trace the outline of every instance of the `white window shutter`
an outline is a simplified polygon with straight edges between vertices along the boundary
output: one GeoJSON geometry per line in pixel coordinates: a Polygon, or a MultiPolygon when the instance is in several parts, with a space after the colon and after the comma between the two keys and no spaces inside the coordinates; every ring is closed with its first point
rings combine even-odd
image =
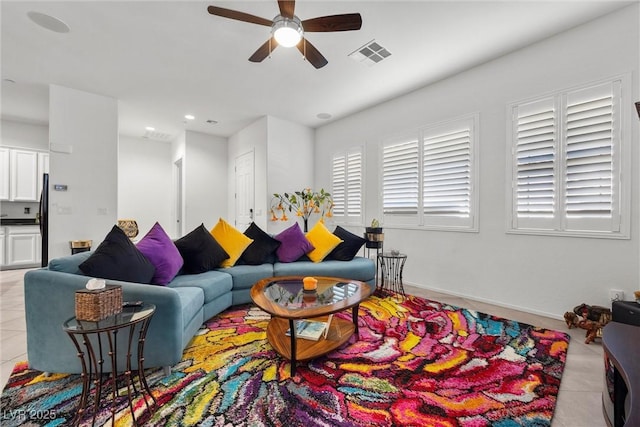
{"type": "Polygon", "coordinates": [[[412,138],[402,141],[383,145],[382,161],[383,175],[382,179],[383,201],[383,212],[385,216],[402,215],[417,215],[418,211],[419,182],[418,165],[418,138],[412,138]]]}
{"type": "Polygon", "coordinates": [[[572,96],[568,95],[567,106],[566,135],[567,146],[566,155],[567,172],[566,179],[566,211],[568,216],[581,216],[610,217],[612,205],[612,160],[613,106],[611,92],[598,94],[591,91],[593,96],[587,98],[572,100],[572,96]]]}
{"type": "Polygon", "coordinates": [[[587,229],[605,231],[617,231],[619,221],[617,217],[618,212],[617,205],[618,200],[617,181],[614,177],[617,172],[617,153],[620,144],[619,91],[619,82],[612,82],[571,92],[566,95],[565,137],[566,141],[565,158],[566,169],[565,174],[565,203],[564,207],[568,229],[587,229]]]}
{"type": "Polygon", "coordinates": [[[471,128],[452,129],[445,133],[425,135],[423,142],[423,207],[425,216],[437,215],[469,218],[471,208],[471,128]]]}
{"type": "Polygon", "coordinates": [[[346,177],[346,215],[352,217],[360,217],[362,210],[362,154],[360,150],[346,154],[346,165],[347,165],[345,177],[346,177]]]}
{"type": "Polygon", "coordinates": [[[553,97],[528,104],[518,106],[515,112],[514,156],[514,199],[517,223],[522,226],[534,226],[537,220],[544,219],[548,220],[554,218],[556,213],[556,192],[557,156],[556,150],[557,136],[555,103],[553,97]]]}
{"type": "Polygon", "coordinates": [[[346,189],[345,185],[346,165],[346,154],[338,154],[333,157],[332,172],[332,189],[331,193],[333,201],[333,216],[341,216],[345,215],[346,209],[346,189]]]}

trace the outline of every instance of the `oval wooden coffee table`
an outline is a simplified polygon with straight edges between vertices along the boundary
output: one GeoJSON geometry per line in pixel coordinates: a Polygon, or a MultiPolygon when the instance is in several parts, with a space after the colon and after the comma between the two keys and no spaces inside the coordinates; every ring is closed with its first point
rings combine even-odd
{"type": "Polygon", "coordinates": [[[358,305],[372,294],[373,288],[368,284],[360,281],[331,277],[316,277],[318,284],[315,292],[304,291],[302,277],[294,276],[268,278],[258,282],[251,288],[251,298],[257,306],[273,316],[267,327],[267,339],[277,352],[291,361],[291,375],[295,376],[296,362],[309,360],[325,354],[344,344],[354,333],[358,333],[358,305]],[[326,337],[320,337],[318,341],[295,338],[295,321],[303,319],[326,320],[329,315],[349,309],[352,309],[352,322],[339,318],[332,318],[326,337]],[[286,335],[287,330],[292,330],[290,336],[286,335]]]}

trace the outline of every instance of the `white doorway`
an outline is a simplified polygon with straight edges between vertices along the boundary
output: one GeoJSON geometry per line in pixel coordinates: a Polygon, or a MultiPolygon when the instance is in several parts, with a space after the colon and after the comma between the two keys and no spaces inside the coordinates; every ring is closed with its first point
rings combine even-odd
{"type": "Polygon", "coordinates": [[[235,161],[235,225],[240,231],[244,231],[254,219],[255,212],[254,199],[254,152],[250,151],[237,157],[235,161]]]}
{"type": "Polygon", "coordinates": [[[175,205],[175,238],[180,238],[183,234],[183,159],[181,158],[174,162],[174,183],[175,205]]]}

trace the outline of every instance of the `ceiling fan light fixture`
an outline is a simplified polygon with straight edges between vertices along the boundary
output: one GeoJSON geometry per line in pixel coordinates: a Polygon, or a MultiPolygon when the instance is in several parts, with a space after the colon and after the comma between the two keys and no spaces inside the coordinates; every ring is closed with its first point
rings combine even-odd
{"type": "Polygon", "coordinates": [[[272,32],[273,36],[279,45],[283,47],[292,47],[297,45],[303,37],[303,30],[301,21],[295,16],[291,19],[279,15],[273,20],[272,32]]]}

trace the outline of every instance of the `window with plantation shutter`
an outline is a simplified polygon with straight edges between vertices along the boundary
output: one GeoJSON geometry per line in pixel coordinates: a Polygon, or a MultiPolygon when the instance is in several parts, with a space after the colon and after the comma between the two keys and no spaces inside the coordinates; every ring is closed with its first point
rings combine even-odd
{"type": "Polygon", "coordinates": [[[383,212],[384,216],[402,215],[416,215],[418,211],[419,181],[418,167],[419,163],[418,150],[418,140],[417,136],[383,145],[382,184],[383,212]]]}
{"type": "Polygon", "coordinates": [[[444,230],[477,231],[477,194],[474,190],[477,179],[477,170],[475,157],[476,135],[478,116],[474,115],[420,128],[416,131],[415,135],[386,141],[382,148],[382,162],[383,174],[382,185],[384,224],[398,224],[444,230]]]}
{"type": "Polygon", "coordinates": [[[362,151],[361,146],[346,152],[336,153],[333,158],[332,167],[332,190],[331,192],[334,204],[333,210],[333,214],[336,220],[346,222],[361,223],[362,213],[362,151]]]}
{"type": "Polygon", "coordinates": [[[621,96],[622,78],[617,80],[559,93],[547,98],[524,104],[513,106],[512,135],[512,230],[534,232],[538,230],[546,234],[607,235],[614,237],[626,237],[628,230],[623,213],[628,205],[628,193],[622,179],[625,160],[620,153],[628,151],[628,143],[623,138],[621,96]]]}

